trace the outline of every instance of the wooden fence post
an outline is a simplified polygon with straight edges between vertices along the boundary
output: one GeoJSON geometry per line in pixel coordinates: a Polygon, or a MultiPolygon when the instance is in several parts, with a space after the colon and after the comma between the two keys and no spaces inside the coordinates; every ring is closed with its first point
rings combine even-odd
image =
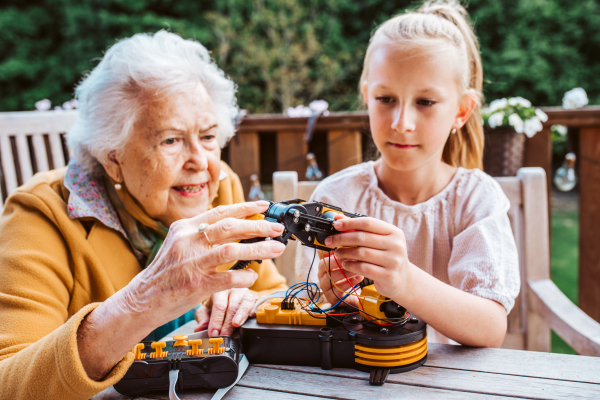
{"type": "Polygon", "coordinates": [[[328,132],[328,158],[329,162],[328,175],[331,175],[347,167],[358,164],[362,162],[362,150],[361,133],[358,131],[332,130],[328,132]]]}
{"type": "Polygon", "coordinates": [[[259,136],[257,132],[247,132],[243,133],[239,133],[230,141],[229,148],[230,167],[239,175],[243,188],[245,197],[247,200],[251,185],[250,178],[251,174],[260,174],[260,155],[259,136]]]}
{"type": "Polygon", "coordinates": [[[579,308],[600,323],[600,127],[581,127],[580,132],[580,208],[579,213],[580,217],[579,272],[579,308]]]}
{"type": "Polygon", "coordinates": [[[305,180],[306,168],[306,155],[308,151],[308,145],[304,140],[304,131],[279,131],[277,134],[277,158],[278,156],[277,167],[277,171],[294,171],[298,173],[299,180],[305,180]]]}

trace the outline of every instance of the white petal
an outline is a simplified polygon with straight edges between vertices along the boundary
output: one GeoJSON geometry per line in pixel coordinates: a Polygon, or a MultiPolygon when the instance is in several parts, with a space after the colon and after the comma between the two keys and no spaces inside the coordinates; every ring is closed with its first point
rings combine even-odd
{"type": "Polygon", "coordinates": [[[536,115],[540,120],[542,122],[547,122],[548,118],[547,114],[540,109],[536,109],[535,111],[536,115]]]}
{"type": "Polygon", "coordinates": [[[46,111],[50,109],[51,107],[51,101],[47,99],[43,99],[35,103],[36,110],[41,111],[46,111]]]}

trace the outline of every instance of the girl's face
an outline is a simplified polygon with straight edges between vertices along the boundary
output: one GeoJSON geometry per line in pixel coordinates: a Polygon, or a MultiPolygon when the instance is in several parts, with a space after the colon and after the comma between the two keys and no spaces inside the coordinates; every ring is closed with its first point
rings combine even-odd
{"type": "Polygon", "coordinates": [[[441,162],[442,151],[452,129],[458,129],[465,124],[475,104],[474,100],[468,96],[460,96],[458,91],[455,49],[449,45],[430,51],[415,48],[403,49],[397,46],[382,44],[377,47],[371,55],[368,66],[368,81],[363,87],[364,95],[367,102],[372,135],[385,163],[394,170],[403,171],[413,171],[423,166],[441,162]]]}

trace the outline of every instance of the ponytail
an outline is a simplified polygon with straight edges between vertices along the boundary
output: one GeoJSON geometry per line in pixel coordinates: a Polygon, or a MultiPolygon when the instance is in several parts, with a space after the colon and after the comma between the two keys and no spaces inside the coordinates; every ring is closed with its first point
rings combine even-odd
{"type": "MultiPolygon", "coordinates": [[[[415,12],[411,11],[397,16],[385,22],[377,29],[370,42],[365,58],[359,89],[367,83],[368,73],[368,61],[375,45],[383,41],[396,44],[415,44],[433,39],[445,39],[454,44],[461,56],[463,63],[463,72],[459,80],[461,84],[462,93],[471,96],[476,101],[476,105],[465,125],[454,134],[450,134],[447,141],[442,154],[442,160],[449,165],[471,169],[476,168],[482,169],[482,162],[484,139],[480,107],[483,97],[482,92],[483,72],[478,41],[465,9],[457,0],[428,0],[415,12]]],[[[359,90],[361,97],[363,90],[359,90]]]]}

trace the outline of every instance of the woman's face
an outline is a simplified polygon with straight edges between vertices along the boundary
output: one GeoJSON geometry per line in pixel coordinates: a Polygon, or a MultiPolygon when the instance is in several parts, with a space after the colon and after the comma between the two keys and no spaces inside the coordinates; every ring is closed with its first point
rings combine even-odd
{"type": "Polygon", "coordinates": [[[220,173],[220,148],[217,142],[217,123],[211,99],[203,86],[199,85],[195,90],[190,93],[172,95],[164,98],[147,98],[142,100],[142,107],[133,126],[132,134],[123,149],[117,151],[111,158],[107,171],[114,180],[123,182],[132,196],[137,200],[149,217],[159,221],[168,227],[173,222],[180,219],[192,217],[206,211],[217,193],[220,173]],[[117,174],[110,173],[114,170],[117,174]]]}
{"type": "Polygon", "coordinates": [[[368,81],[363,90],[368,106],[372,135],[375,143],[382,155],[383,161],[391,168],[400,171],[411,171],[430,163],[440,162],[443,149],[451,130],[462,127],[470,114],[470,102],[458,93],[455,51],[451,46],[434,51],[424,51],[420,49],[405,49],[390,45],[382,44],[375,49],[369,61],[368,81]],[[461,100],[467,100],[465,105],[461,105],[461,100]]]}

